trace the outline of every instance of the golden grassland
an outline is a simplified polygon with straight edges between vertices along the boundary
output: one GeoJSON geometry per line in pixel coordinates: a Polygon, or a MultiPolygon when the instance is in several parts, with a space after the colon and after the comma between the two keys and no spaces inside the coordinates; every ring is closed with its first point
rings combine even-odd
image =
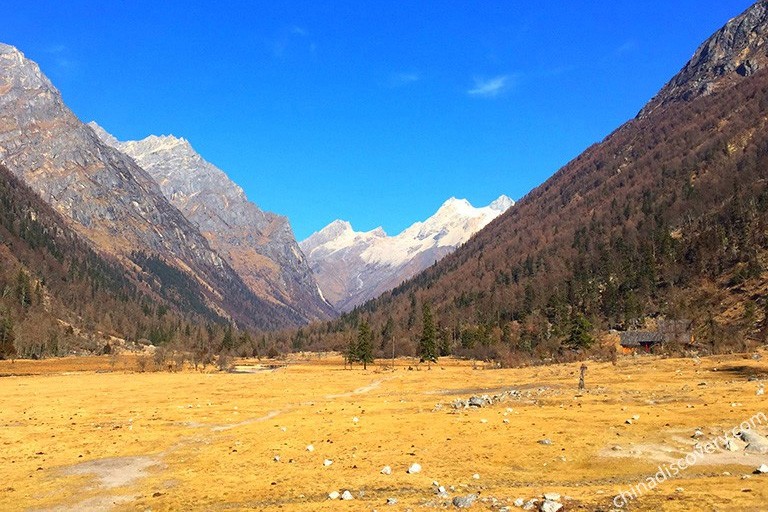
{"type": "MultiPolygon", "coordinates": [[[[377,366],[344,370],[340,358],[309,359],[254,373],[187,372],[137,373],[133,356],[52,359],[43,361],[0,361],[0,510],[394,510],[443,508],[451,502],[434,494],[433,481],[445,486],[450,496],[479,494],[473,510],[494,510],[553,491],[564,496],[565,510],[612,510],[612,497],[656,472],[658,467],[692,451],[696,428],[709,440],[768,408],[764,397],[755,394],[760,382],[768,376],[768,365],[745,354],[697,359],[626,357],[614,364],[588,362],[586,392],[577,392],[580,363],[512,369],[484,369],[452,359],[411,370],[404,359],[394,371],[377,366]],[[477,394],[494,394],[516,388],[520,395],[482,409],[453,409],[450,402],[477,394]],[[350,490],[353,501],[328,500],[328,493],[350,490]],[[415,461],[423,467],[420,473],[408,474],[405,469],[415,461]],[[386,498],[397,498],[397,506],[385,506],[386,498]],[[385,465],[392,467],[392,475],[380,474],[385,465]]],[[[764,457],[726,451],[712,455],[629,504],[627,510],[767,510],[768,475],[750,475],[764,457]]],[[[768,435],[768,423],[758,429],[768,435]]]]}

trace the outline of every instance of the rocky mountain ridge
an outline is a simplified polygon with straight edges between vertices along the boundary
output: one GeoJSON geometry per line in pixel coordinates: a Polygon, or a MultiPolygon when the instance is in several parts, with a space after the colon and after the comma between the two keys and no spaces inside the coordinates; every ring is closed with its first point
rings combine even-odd
{"type": "Polygon", "coordinates": [[[198,227],[213,248],[233,267],[255,294],[291,309],[305,321],[331,318],[336,313],[322,297],[308,264],[298,246],[287,218],[262,210],[248,200],[243,190],[220,169],[203,159],[185,139],[172,136],[151,136],[139,141],[120,142],[93,121],[90,126],[103,142],[128,155],[157,182],[164,196],[198,227]]]}
{"type": "Polygon", "coordinates": [[[712,94],[727,88],[736,82],[768,67],[768,46],[766,42],[768,35],[768,1],[760,0],[740,15],[730,20],[699,47],[690,60],[678,74],[674,76],[640,112],[638,117],[644,117],[656,110],[678,101],[690,101],[700,96],[712,94]]]}
{"type": "Polygon", "coordinates": [[[506,196],[502,196],[484,208],[475,208],[465,199],[450,198],[427,220],[415,223],[396,236],[388,236],[381,227],[368,232],[355,232],[349,222],[336,220],[299,244],[308,258],[324,296],[341,311],[346,311],[393,288],[450,253],[515,203],[506,196]]]}
{"type": "Polygon", "coordinates": [[[226,261],[222,259],[196,227],[175,207],[166,200],[156,182],[128,156],[105,144],[67,108],[57,90],[34,63],[12,46],[0,44],[0,162],[21,179],[68,220],[76,232],[90,242],[97,251],[114,255],[127,266],[155,275],[157,283],[180,304],[188,301],[186,296],[194,295],[214,315],[235,320],[245,325],[262,328],[278,328],[302,323],[303,318],[293,311],[278,304],[270,304],[252,293],[226,261]],[[168,271],[167,264],[177,270],[168,271]]]}

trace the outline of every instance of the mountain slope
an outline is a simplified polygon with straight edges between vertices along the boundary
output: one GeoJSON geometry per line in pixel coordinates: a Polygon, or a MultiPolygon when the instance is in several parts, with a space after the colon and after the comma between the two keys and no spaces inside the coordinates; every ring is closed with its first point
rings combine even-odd
{"type": "Polygon", "coordinates": [[[225,258],[256,295],[291,309],[304,321],[331,318],[335,313],[320,295],[317,284],[296,242],[288,221],[285,217],[262,211],[247,199],[242,189],[228,178],[226,174],[202,158],[191,146],[188,141],[171,136],[151,136],[139,141],[119,142],[94,122],[89,125],[103,142],[128,155],[158,183],[164,196],[186,216],[202,233],[214,249],[225,258]]]}
{"type": "Polygon", "coordinates": [[[768,195],[768,70],[762,69],[747,75],[738,72],[752,48],[765,48],[767,2],[761,1],[712,36],[685,67],[639,115],[575,159],[454,253],[405,284],[336,323],[337,329],[352,329],[361,314],[367,315],[378,333],[391,315],[401,337],[413,340],[418,336],[418,303],[431,303],[451,347],[503,347],[545,355],[578,343],[578,333],[590,320],[597,328],[629,328],[657,315],[693,320],[698,341],[706,349],[739,345],[751,336],[763,340],[767,331],[768,195]],[[710,94],[677,94],[681,90],[698,91],[705,82],[710,94]],[[735,71],[712,75],[710,70],[721,68],[735,71]]]}
{"type": "Polygon", "coordinates": [[[510,199],[503,195],[485,208],[474,208],[468,201],[452,198],[445,202],[436,213],[424,222],[417,222],[396,236],[390,237],[380,228],[367,232],[355,232],[350,224],[344,221],[335,221],[325,228],[302,241],[300,245],[310,262],[324,296],[340,311],[347,311],[391,289],[449,254],[487,224],[515,203],[510,199]]]}
{"type": "Polygon", "coordinates": [[[185,315],[160,296],[139,271],[128,272],[118,261],[95,252],[71,229],[65,220],[5,167],[0,166],[0,292],[0,330],[11,325],[13,345],[0,343],[0,358],[14,356],[14,350],[19,357],[39,357],[77,353],[100,353],[118,338],[134,342],[145,337],[156,343],[167,341],[173,331],[187,329],[192,325],[213,319],[203,307],[203,316],[188,313],[194,305],[187,304],[185,315]]]}
{"type": "Polygon", "coordinates": [[[183,288],[170,293],[180,304],[186,300],[185,295],[191,295],[215,316],[229,317],[245,325],[263,328],[276,328],[300,324],[302,319],[289,309],[263,301],[254,295],[231,268],[209,245],[198,229],[165,199],[154,180],[129,157],[102,143],[90,128],[81,123],[65,105],[59,93],[36,65],[11,46],[0,44],[0,161],[66,218],[70,220],[73,228],[101,251],[115,255],[128,267],[140,266],[145,272],[153,273],[170,288],[179,285],[183,288]],[[185,277],[166,272],[168,264],[185,277]]]}

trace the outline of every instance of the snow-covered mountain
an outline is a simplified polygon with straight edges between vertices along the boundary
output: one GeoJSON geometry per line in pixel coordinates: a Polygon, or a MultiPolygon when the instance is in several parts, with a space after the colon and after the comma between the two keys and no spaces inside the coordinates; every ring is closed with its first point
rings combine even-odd
{"type": "Polygon", "coordinates": [[[185,139],[172,136],[151,136],[139,141],[120,142],[95,123],[89,125],[102,141],[129,156],[157,182],[163,195],[197,227],[216,251],[223,256],[256,295],[290,308],[304,321],[331,318],[335,313],[322,297],[307,262],[299,248],[287,219],[283,216],[264,211],[248,200],[242,188],[230,180],[224,172],[201,157],[185,139]]]}
{"type": "Polygon", "coordinates": [[[423,222],[417,222],[396,236],[388,236],[381,227],[368,232],[355,232],[349,222],[337,220],[310,236],[299,244],[308,259],[312,270],[325,298],[340,311],[347,311],[395,287],[450,253],[514,204],[513,200],[503,195],[486,207],[475,208],[467,200],[452,198],[446,201],[435,214],[423,222]]]}

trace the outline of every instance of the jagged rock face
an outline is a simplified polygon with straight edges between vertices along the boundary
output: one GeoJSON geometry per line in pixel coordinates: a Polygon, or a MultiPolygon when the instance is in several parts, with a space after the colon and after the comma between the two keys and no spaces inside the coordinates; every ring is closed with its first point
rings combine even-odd
{"type": "Polygon", "coordinates": [[[502,196],[485,208],[474,208],[468,201],[452,198],[445,202],[435,214],[424,222],[417,222],[396,236],[390,237],[380,228],[367,232],[355,232],[349,222],[337,220],[299,244],[308,258],[324,296],[340,311],[347,311],[394,288],[452,252],[474,234],[514,204],[510,198],[502,196]]]}
{"type": "MultiPolygon", "coordinates": [[[[24,181],[47,202],[71,221],[73,228],[99,250],[119,256],[125,263],[134,251],[154,254],[192,276],[198,281],[212,308],[222,314],[245,322],[264,305],[246,289],[240,278],[210,246],[199,230],[166,200],[156,182],[129,157],[104,143],[66,107],[59,93],[36,65],[13,47],[0,43],[0,161],[24,181]],[[241,314],[250,308],[251,314],[241,314]]],[[[299,323],[303,320],[292,312],[275,309],[270,316],[274,319],[271,328],[299,323]]]]}
{"type": "Polygon", "coordinates": [[[329,319],[335,314],[331,306],[323,299],[307,262],[298,246],[288,221],[285,217],[261,210],[247,198],[242,189],[228,178],[224,172],[202,158],[185,139],[171,136],[150,136],[140,141],[119,142],[94,122],[90,126],[101,140],[131,157],[158,183],[164,196],[198,227],[214,249],[225,258],[257,295],[289,307],[306,320],[329,319]]]}
{"type": "Polygon", "coordinates": [[[689,101],[703,95],[711,94],[731,85],[735,81],[751,75],[761,69],[768,67],[768,48],[765,43],[768,32],[768,1],[761,0],[739,16],[731,20],[698,48],[689,62],[640,112],[639,117],[644,117],[655,110],[675,101],[689,101]]]}

